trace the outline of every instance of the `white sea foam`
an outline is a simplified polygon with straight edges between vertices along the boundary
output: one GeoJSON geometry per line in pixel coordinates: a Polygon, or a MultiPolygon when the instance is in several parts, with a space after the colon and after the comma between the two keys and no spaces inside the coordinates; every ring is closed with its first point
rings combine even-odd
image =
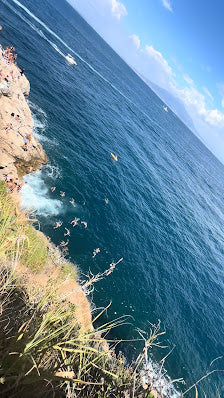
{"type": "Polygon", "coordinates": [[[29,100],[27,101],[30,108],[34,125],[33,132],[34,136],[41,142],[51,142],[51,140],[47,137],[45,135],[45,133],[44,133],[47,126],[47,116],[43,109],[29,100]]]}
{"type": "MultiPolygon", "coordinates": [[[[55,181],[60,177],[60,171],[58,167],[48,163],[43,169],[36,172],[28,175],[23,178],[26,184],[21,191],[22,207],[25,208],[36,209],[37,214],[47,216],[54,216],[60,214],[63,210],[63,206],[61,200],[52,199],[50,196],[50,191],[48,186],[55,185],[55,181]]],[[[45,132],[47,125],[47,115],[44,110],[34,103],[28,100],[28,104],[31,110],[34,126],[33,132],[36,138],[40,141],[49,142],[53,143],[50,139],[45,136],[45,132]]]]}
{"type": "Polygon", "coordinates": [[[152,385],[157,392],[162,396],[165,398],[180,398],[181,394],[177,391],[172,382],[170,377],[166,374],[166,372],[164,368],[161,369],[161,364],[160,366],[155,362],[151,360],[149,360],[143,371],[142,369],[142,379],[144,383],[148,385],[152,385]]]}
{"type": "MultiPolygon", "coordinates": [[[[21,191],[22,207],[25,208],[35,209],[39,215],[50,216],[55,216],[63,212],[63,206],[61,201],[56,199],[52,199],[50,196],[50,191],[45,182],[42,174],[42,170],[38,170],[40,171],[35,172],[24,177],[24,181],[27,183],[22,187],[21,191]]],[[[56,172],[52,171],[52,174],[56,172]]]]}

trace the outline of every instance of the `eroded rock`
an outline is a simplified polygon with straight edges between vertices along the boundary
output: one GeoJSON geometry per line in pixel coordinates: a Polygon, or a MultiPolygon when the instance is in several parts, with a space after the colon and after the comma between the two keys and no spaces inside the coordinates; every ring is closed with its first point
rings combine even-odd
{"type": "Polygon", "coordinates": [[[9,82],[9,87],[4,87],[0,88],[0,177],[2,180],[9,171],[13,172],[14,177],[25,175],[30,170],[35,170],[39,168],[41,164],[45,164],[48,160],[47,156],[41,145],[33,135],[33,122],[31,112],[26,99],[29,94],[30,88],[29,82],[25,76],[21,76],[20,71],[15,65],[7,65],[4,60],[0,57],[0,71],[2,74],[3,78],[7,78],[9,82]],[[24,139],[27,134],[30,136],[30,140],[27,145],[27,150],[24,150],[24,139]]]}

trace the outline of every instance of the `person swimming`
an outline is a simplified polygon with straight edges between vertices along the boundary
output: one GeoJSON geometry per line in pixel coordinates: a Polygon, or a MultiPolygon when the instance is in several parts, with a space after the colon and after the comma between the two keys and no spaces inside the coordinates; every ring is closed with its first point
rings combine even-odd
{"type": "Polygon", "coordinates": [[[62,222],[61,221],[57,221],[59,222],[56,222],[56,226],[53,228],[56,229],[62,226],[62,222]]]}
{"type": "Polygon", "coordinates": [[[61,191],[60,192],[61,197],[64,197],[65,196],[65,192],[61,191]]]}
{"type": "Polygon", "coordinates": [[[100,254],[100,250],[101,249],[98,248],[94,249],[92,258],[93,257],[94,259],[95,257],[99,252],[100,254]]]}
{"type": "Polygon", "coordinates": [[[73,197],[69,202],[73,205],[75,205],[75,202],[73,197]]]}
{"type": "Polygon", "coordinates": [[[109,204],[109,199],[107,198],[105,198],[105,203],[108,204],[109,204]]]}
{"type": "Polygon", "coordinates": [[[87,227],[87,222],[83,221],[81,221],[81,225],[82,223],[86,229],[87,227]]]}
{"type": "Polygon", "coordinates": [[[76,226],[78,221],[79,221],[79,218],[75,218],[75,219],[71,221],[71,223],[73,226],[74,228],[76,226]]]}
{"type": "Polygon", "coordinates": [[[61,241],[60,244],[60,246],[64,247],[68,245],[69,241],[68,239],[65,243],[65,241],[61,241]]]}
{"type": "Polygon", "coordinates": [[[54,187],[51,187],[51,191],[54,192],[56,189],[55,185],[54,187]]]}
{"type": "Polygon", "coordinates": [[[65,227],[66,233],[64,233],[64,236],[70,236],[70,230],[69,229],[65,227]]]}

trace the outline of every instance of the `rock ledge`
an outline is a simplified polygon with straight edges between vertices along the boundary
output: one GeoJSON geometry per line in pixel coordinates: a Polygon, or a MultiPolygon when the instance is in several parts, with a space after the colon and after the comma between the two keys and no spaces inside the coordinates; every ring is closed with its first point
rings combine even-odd
{"type": "Polygon", "coordinates": [[[21,74],[19,68],[13,64],[8,64],[0,54],[0,71],[2,75],[0,78],[0,179],[5,179],[6,174],[11,172],[15,178],[20,178],[25,174],[31,171],[39,169],[41,164],[47,163],[48,158],[40,143],[33,135],[33,122],[30,109],[26,100],[30,90],[30,86],[29,82],[25,76],[21,74]],[[29,140],[26,151],[23,147],[28,133],[29,140]],[[3,79],[7,78],[8,82],[3,79]]]}

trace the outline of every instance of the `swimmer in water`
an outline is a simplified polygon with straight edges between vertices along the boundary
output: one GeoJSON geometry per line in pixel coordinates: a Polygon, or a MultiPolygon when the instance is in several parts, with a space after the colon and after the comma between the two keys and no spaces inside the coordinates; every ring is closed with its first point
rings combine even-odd
{"type": "Polygon", "coordinates": [[[65,192],[61,191],[60,192],[61,197],[64,197],[65,196],[65,192]]]}
{"type": "Polygon", "coordinates": [[[105,198],[105,203],[108,204],[109,204],[109,199],[107,198],[105,198]]]}
{"type": "Polygon", "coordinates": [[[66,233],[64,233],[64,236],[70,236],[70,230],[69,229],[65,227],[66,233]]]}
{"type": "Polygon", "coordinates": [[[83,221],[81,221],[81,225],[82,223],[86,229],[87,227],[87,222],[83,221]]]}
{"type": "Polygon", "coordinates": [[[66,242],[62,241],[60,242],[60,246],[64,247],[68,245],[69,241],[68,239],[66,242]]]}
{"type": "Polygon", "coordinates": [[[57,187],[51,187],[51,191],[54,192],[56,188],[57,187]]]}
{"type": "Polygon", "coordinates": [[[72,222],[71,220],[71,224],[73,225],[74,228],[76,226],[78,221],[79,221],[79,218],[75,218],[72,222]]]}
{"type": "Polygon", "coordinates": [[[91,257],[95,258],[95,257],[99,252],[100,254],[100,249],[98,248],[96,249],[94,249],[93,254],[93,256],[91,257]]]}
{"type": "Polygon", "coordinates": [[[56,226],[53,228],[56,229],[60,227],[61,227],[62,223],[63,222],[60,221],[56,222],[56,226]]]}
{"type": "Polygon", "coordinates": [[[71,201],[69,201],[73,206],[75,203],[74,198],[73,197],[71,201]]]}

